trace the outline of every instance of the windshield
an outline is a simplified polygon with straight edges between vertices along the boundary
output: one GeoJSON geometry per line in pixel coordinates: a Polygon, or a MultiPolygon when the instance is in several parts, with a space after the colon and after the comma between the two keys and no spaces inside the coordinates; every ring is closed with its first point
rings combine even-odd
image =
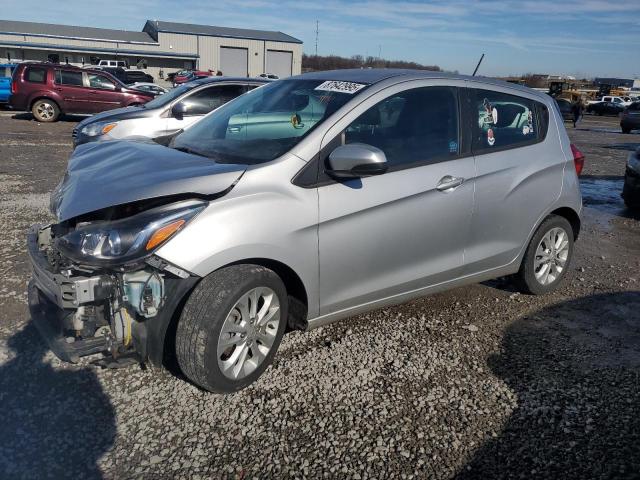
{"type": "Polygon", "coordinates": [[[152,100],[143,105],[145,108],[152,109],[163,107],[179,97],[190,90],[196,86],[194,85],[182,85],[182,86],[169,90],[168,92],[160,96],[156,97],[152,100]]]}
{"type": "Polygon", "coordinates": [[[221,163],[257,164],[270,161],[289,151],[326,118],[341,107],[366,85],[347,82],[339,82],[316,80],[285,80],[271,83],[243,95],[223,106],[174,138],[169,146],[178,149],[209,157],[221,163]]]}

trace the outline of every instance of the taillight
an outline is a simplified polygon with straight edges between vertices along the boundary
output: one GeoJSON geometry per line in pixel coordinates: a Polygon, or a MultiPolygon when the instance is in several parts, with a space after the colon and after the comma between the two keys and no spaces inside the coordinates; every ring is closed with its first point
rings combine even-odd
{"type": "Polygon", "coordinates": [[[13,79],[11,83],[11,93],[13,94],[17,93],[17,83],[18,83],[16,79],[13,79]]]}
{"type": "Polygon", "coordinates": [[[583,170],[585,157],[579,149],[575,145],[571,144],[570,146],[572,151],[574,164],[577,175],[579,176],[583,170]]]}

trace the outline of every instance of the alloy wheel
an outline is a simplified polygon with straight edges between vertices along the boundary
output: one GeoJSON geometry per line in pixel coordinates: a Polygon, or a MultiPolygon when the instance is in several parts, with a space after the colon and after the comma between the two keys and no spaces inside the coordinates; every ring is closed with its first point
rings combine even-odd
{"type": "Polygon", "coordinates": [[[569,241],[568,234],[563,228],[555,227],[548,231],[541,239],[536,250],[534,261],[534,274],[537,281],[542,285],[546,286],[551,284],[559,278],[565,267],[569,253],[569,241]]]}
{"type": "Polygon", "coordinates": [[[280,305],[278,297],[272,289],[267,287],[259,287],[253,289],[241,296],[227,316],[223,324],[218,341],[217,352],[218,365],[222,373],[229,379],[238,380],[252,373],[265,359],[269,353],[277,336],[278,328],[280,321],[280,305]]]}

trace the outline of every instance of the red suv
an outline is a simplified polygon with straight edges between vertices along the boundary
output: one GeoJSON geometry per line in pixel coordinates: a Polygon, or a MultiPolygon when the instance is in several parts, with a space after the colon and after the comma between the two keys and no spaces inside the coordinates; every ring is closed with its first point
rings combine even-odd
{"type": "Polygon", "coordinates": [[[46,63],[22,63],[13,72],[9,105],[16,110],[31,111],[36,119],[41,122],[52,122],[57,120],[60,114],[71,113],[95,113],[120,107],[143,104],[154,98],[153,94],[131,89],[106,72],[95,71],[63,65],[46,63]]]}

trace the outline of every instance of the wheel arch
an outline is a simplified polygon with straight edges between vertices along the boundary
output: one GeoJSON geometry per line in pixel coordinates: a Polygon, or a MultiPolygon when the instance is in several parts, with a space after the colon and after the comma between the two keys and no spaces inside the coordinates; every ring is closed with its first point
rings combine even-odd
{"type": "Polygon", "coordinates": [[[565,218],[571,225],[574,237],[574,241],[578,239],[581,227],[581,221],[580,217],[577,212],[573,209],[569,207],[560,207],[550,212],[547,216],[552,215],[557,215],[565,218]]]}
{"type": "MultiPolygon", "coordinates": [[[[185,303],[199,282],[200,277],[191,277],[187,282],[175,281],[176,285],[171,287],[173,294],[172,303],[165,312],[161,312],[157,321],[149,323],[149,328],[146,334],[146,345],[145,356],[155,365],[159,366],[163,364],[171,370],[175,368],[174,362],[175,352],[175,336],[180,315],[185,303]]],[[[301,277],[290,267],[284,263],[276,260],[265,258],[247,258],[222,265],[210,273],[214,272],[232,265],[247,264],[259,265],[272,270],[281,278],[287,290],[289,303],[289,317],[287,321],[287,331],[300,330],[305,330],[307,326],[308,300],[308,294],[301,277]]]]}
{"type": "Polygon", "coordinates": [[[53,96],[45,94],[37,94],[30,100],[29,105],[29,111],[33,108],[34,104],[39,100],[49,100],[55,103],[58,108],[62,114],[61,104],[60,101],[53,97],[53,96]]]}

